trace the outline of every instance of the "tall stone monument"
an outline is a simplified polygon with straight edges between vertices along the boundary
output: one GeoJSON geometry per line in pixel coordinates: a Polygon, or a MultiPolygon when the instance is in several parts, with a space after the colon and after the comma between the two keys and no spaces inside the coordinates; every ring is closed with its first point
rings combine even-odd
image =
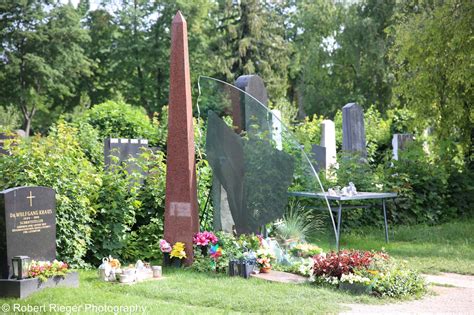
{"type": "Polygon", "coordinates": [[[367,157],[366,142],[364,119],[363,109],[359,105],[355,103],[349,103],[343,107],[342,111],[343,125],[343,141],[342,150],[351,153],[356,153],[360,154],[363,158],[367,157]]]}
{"type": "Polygon", "coordinates": [[[329,169],[337,164],[336,151],[336,140],[335,125],[333,121],[329,120],[323,120],[321,123],[321,141],[320,145],[326,148],[326,154],[325,158],[326,164],[326,169],[329,169]]]}
{"type": "Polygon", "coordinates": [[[164,233],[165,239],[172,244],[176,242],[184,242],[187,256],[185,263],[190,265],[193,260],[193,235],[199,231],[199,222],[196,181],[195,158],[195,149],[192,112],[191,87],[188,51],[187,23],[179,10],[172,21],[171,38],[170,78],[167,156],[166,195],[165,210],[164,233]]]}

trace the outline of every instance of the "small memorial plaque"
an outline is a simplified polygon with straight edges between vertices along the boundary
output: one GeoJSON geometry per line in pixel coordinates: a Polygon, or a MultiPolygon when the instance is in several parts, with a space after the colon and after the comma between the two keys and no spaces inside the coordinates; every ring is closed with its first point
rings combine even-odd
{"type": "Polygon", "coordinates": [[[7,279],[12,275],[11,260],[14,256],[28,256],[32,259],[37,260],[46,260],[51,261],[56,258],[56,207],[55,192],[53,189],[45,187],[16,187],[0,192],[0,278],[7,279]]]}

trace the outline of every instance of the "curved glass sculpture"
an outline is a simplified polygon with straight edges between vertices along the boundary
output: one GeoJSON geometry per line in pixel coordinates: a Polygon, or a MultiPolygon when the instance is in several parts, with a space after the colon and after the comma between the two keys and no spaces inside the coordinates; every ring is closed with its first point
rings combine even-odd
{"type": "MultiPolygon", "coordinates": [[[[311,208],[313,224],[309,233],[312,239],[325,247],[334,248],[336,233],[334,218],[317,172],[316,160],[298,142],[291,131],[282,121],[278,112],[272,111],[263,104],[266,100],[266,92],[252,91],[252,95],[232,85],[213,78],[201,76],[199,80],[199,90],[198,109],[199,115],[207,121],[206,150],[206,157],[213,171],[213,180],[212,197],[214,209],[214,228],[218,230],[233,231],[238,234],[259,232],[264,225],[285,218],[280,224],[287,224],[286,230],[291,230],[291,224],[295,224],[302,212],[294,208],[303,205],[311,208]],[[321,198],[306,198],[298,192],[307,192],[321,194],[321,198]],[[292,206],[288,207],[289,199],[292,206]]],[[[300,216],[300,220],[308,220],[300,216]]]]}

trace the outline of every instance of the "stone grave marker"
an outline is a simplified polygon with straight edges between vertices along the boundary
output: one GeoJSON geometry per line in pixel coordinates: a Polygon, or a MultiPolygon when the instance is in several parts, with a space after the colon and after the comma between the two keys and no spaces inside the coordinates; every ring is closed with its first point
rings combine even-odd
{"type": "Polygon", "coordinates": [[[275,110],[271,110],[272,114],[272,136],[273,142],[274,140],[276,144],[276,148],[281,151],[282,149],[282,134],[283,130],[281,119],[282,119],[281,112],[282,111],[278,110],[274,109],[275,110]]]}
{"type": "Polygon", "coordinates": [[[199,222],[196,179],[195,158],[195,149],[192,110],[191,87],[188,48],[187,23],[179,10],[173,20],[171,30],[170,82],[167,154],[166,195],[165,209],[164,236],[166,240],[172,244],[176,242],[184,242],[187,256],[185,263],[189,265],[193,263],[193,237],[199,230],[199,222]]]}
{"type": "Polygon", "coordinates": [[[262,131],[265,130],[271,131],[271,118],[261,114],[267,111],[262,107],[258,106],[258,102],[262,103],[266,107],[268,103],[268,95],[263,80],[257,75],[243,75],[238,77],[234,85],[246,93],[240,93],[239,102],[235,103],[233,98],[233,108],[232,112],[234,117],[240,117],[240,125],[236,125],[236,122],[234,118],[234,125],[238,127],[242,130],[247,130],[249,126],[257,124],[262,131]],[[256,117],[257,121],[254,121],[256,117]]]}
{"type": "Polygon", "coordinates": [[[343,107],[342,111],[343,123],[343,143],[342,147],[343,151],[360,154],[364,158],[367,156],[365,131],[363,110],[358,104],[354,103],[349,103],[343,107]]]}
{"type": "MultiPolygon", "coordinates": [[[[143,148],[148,148],[148,140],[144,139],[126,139],[108,138],[104,140],[104,159],[106,167],[108,167],[114,163],[114,159],[118,161],[118,163],[123,163],[127,161],[131,158],[138,158],[142,152],[143,148]]],[[[142,170],[137,164],[133,162],[129,162],[127,165],[127,170],[130,174],[135,171],[146,175],[142,170]]],[[[143,178],[141,178],[139,183],[143,183],[143,178]]]]}
{"type": "Polygon", "coordinates": [[[311,159],[313,166],[317,172],[327,169],[327,162],[326,158],[327,154],[327,148],[317,145],[312,145],[311,152],[311,159]]]}
{"type": "Polygon", "coordinates": [[[392,139],[393,157],[394,160],[398,160],[399,154],[399,152],[404,150],[410,142],[412,142],[414,138],[412,134],[394,134],[392,139]]]}
{"type": "Polygon", "coordinates": [[[54,190],[46,187],[17,187],[0,192],[0,266],[1,278],[8,279],[12,274],[11,259],[15,256],[25,255],[35,260],[46,260],[53,261],[56,257],[56,212],[55,207],[56,203],[54,190]]]}
{"type": "Polygon", "coordinates": [[[325,162],[325,168],[326,170],[337,164],[336,151],[336,142],[335,125],[333,121],[329,120],[323,120],[321,123],[321,141],[320,145],[326,149],[325,162]]]}

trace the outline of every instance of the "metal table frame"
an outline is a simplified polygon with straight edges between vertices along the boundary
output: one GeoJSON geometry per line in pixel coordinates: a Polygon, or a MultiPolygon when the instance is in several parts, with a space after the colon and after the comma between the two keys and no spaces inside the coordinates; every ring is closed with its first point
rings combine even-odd
{"type": "Polygon", "coordinates": [[[388,231],[388,225],[387,218],[385,201],[390,198],[393,199],[397,197],[397,193],[387,193],[365,192],[360,192],[356,195],[352,196],[331,196],[326,193],[297,192],[288,192],[289,196],[321,199],[325,199],[326,197],[328,201],[336,201],[338,206],[337,207],[337,211],[333,209],[333,208],[329,202],[330,209],[333,213],[337,213],[336,249],[339,250],[340,232],[341,228],[342,208],[367,208],[371,205],[361,206],[353,206],[343,207],[342,204],[344,201],[363,200],[371,200],[381,199],[384,218],[385,228],[385,239],[387,243],[389,242],[388,231]]]}

